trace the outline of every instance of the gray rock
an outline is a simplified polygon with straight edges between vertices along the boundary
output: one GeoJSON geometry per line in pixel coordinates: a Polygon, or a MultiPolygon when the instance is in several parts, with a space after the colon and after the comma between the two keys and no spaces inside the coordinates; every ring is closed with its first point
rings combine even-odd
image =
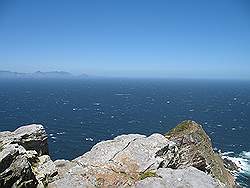
{"type": "Polygon", "coordinates": [[[150,177],[140,181],[136,182],[134,188],[167,188],[171,187],[186,188],[221,188],[225,187],[224,185],[219,183],[219,182],[214,180],[212,177],[201,171],[193,167],[188,167],[184,169],[176,169],[176,170],[168,168],[161,168],[156,171],[156,176],[158,177],[150,177]]]}
{"type": "Polygon", "coordinates": [[[43,187],[47,185],[53,178],[57,173],[55,165],[48,155],[43,155],[48,153],[47,136],[44,129],[42,125],[37,125],[36,124],[24,126],[19,128],[13,132],[5,131],[0,133],[0,187],[6,188],[13,187],[13,188],[18,187],[43,187]]]}
{"type": "Polygon", "coordinates": [[[29,125],[23,126],[17,129],[13,132],[5,131],[0,133],[0,143],[2,143],[2,145],[15,143],[20,145],[24,147],[27,150],[35,150],[40,155],[48,154],[48,150],[47,135],[43,126],[41,125],[35,124],[31,124],[33,125],[29,125]]]}
{"type": "Polygon", "coordinates": [[[117,137],[113,140],[109,140],[100,142],[95,145],[90,151],[79,157],[74,160],[81,164],[86,166],[90,165],[99,166],[108,163],[120,152],[130,145],[131,142],[139,138],[143,138],[146,136],[142,135],[135,134],[131,134],[129,135],[122,135],[117,137]]]}
{"type": "Polygon", "coordinates": [[[0,173],[1,173],[8,168],[15,159],[19,154],[25,153],[25,149],[21,146],[20,146],[17,144],[8,144],[3,146],[2,146],[0,154],[0,173]]]}
{"type": "Polygon", "coordinates": [[[77,165],[77,163],[66,160],[57,160],[55,161],[54,162],[55,166],[56,164],[56,168],[58,173],[57,178],[61,178],[72,168],[77,165]]]}
{"type": "Polygon", "coordinates": [[[26,157],[23,155],[18,155],[12,162],[9,167],[4,170],[0,175],[0,186],[1,188],[20,187],[28,187],[32,188],[37,186],[38,182],[33,172],[32,173],[32,168],[26,157]]]}
{"type": "Polygon", "coordinates": [[[128,146],[118,153],[113,157],[112,161],[120,166],[123,166],[125,172],[130,169],[130,165],[134,163],[134,164],[139,169],[133,169],[140,173],[141,172],[143,172],[147,170],[156,170],[159,166],[163,159],[157,155],[157,151],[158,152],[164,148],[168,148],[170,144],[171,145],[174,145],[174,143],[165,138],[163,135],[159,134],[152,134],[151,136],[137,139],[131,142],[128,146]]]}
{"type": "Polygon", "coordinates": [[[42,125],[33,124],[31,125],[23,126],[15,130],[14,133],[17,140],[16,142],[21,145],[27,150],[33,150],[37,151],[38,155],[47,155],[48,153],[48,148],[47,135],[42,125]]]}
{"type": "Polygon", "coordinates": [[[88,188],[97,187],[86,180],[88,179],[85,177],[87,172],[84,168],[78,165],[76,165],[73,167],[63,175],[64,176],[56,180],[48,185],[48,188],[88,188]]]}
{"type": "Polygon", "coordinates": [[[48,183],[52,182],[54,177],[58,174],[56,167],[56,166],[53,161],[52,161],[48,155],[44,155],[39,157],[37,162],[33,170],[34,174],[35,172],[36,177],[39,181],[43,182],[43,184],[47,185],[48,183]]]}
{"type": "MultiPolygon", "coordinates": [[[[148,170],[156,170],[164,159],[156,155],[157,153],[164,148],[174,145],[174,143],[165,138],[163,135],[158,134],[154,134],[148,137],[141,135],[130,134],[132,135],[124,135],[116,137],[115,139],[101,142],[96,145],[88,152],[72,161],[71,163],[67,162],[63,162],[64,166],[72,166],[72,168],[67,168],[67,172],[64,176],[52,183],[53,187],[62,187],[66,185],[66,187],[88,186],[111,187],[109,186],[118,187],[123,187],[133,185],[136,181],[140,179],[140,174],[148,170]],[[83,181],[85,185],[82,185],[83,181]]],[[[60,171],[59,167],[58,171],[60,171]]]]}

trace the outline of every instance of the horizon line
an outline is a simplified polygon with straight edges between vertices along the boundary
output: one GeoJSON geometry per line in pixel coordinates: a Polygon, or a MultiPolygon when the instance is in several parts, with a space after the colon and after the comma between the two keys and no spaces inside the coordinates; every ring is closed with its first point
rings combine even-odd
{"type": "Polygon", "coordinates": [[[69,71],[61,70],[54,70],[44,71],[38,70],[30,72],[23,72],[7,70],[0,70],[0,72],[7,72],[21,74],[32,74],[41,72],[42,73],[68,73],[74,77],[85,75],[89,77],[90,78],[95,78],[120,79],[176,79],[199,80],[236,80],[249,81],[250,79],[250,78],[244,77],[212,77],[204,76],[206,77],[188,76],[179,77],[177,76],[151,76],[153,75],[147,76],[132,76],[134,75],[126,76],[108,75],[96,74],[80,73],[79,74],[73,73],[69,71]]]}

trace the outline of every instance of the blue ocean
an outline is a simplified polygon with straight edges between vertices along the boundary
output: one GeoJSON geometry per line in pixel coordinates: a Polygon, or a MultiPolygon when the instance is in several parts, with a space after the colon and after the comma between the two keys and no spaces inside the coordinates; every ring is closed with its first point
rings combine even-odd
{"type": "Polygon", "coordinates": [[[242,168],[241,173],[238,174],[238,181],[247,187],[250,183],[250,81],[217,80],[147,79],[107,79],[102,79],[42,80],[0,80],[0,131],[7,130],[13,130],[22,125],[34,123],[39,123],[44,125],[49,136],[49,141],[50,153],[53,159],[72,159],[82,154],[90,149],[96,143],[103,140],[111,139],[118,135],[132,133],[137,133],[149,135],[155,132],[164,133],[184,120],[191,119],[196,121],[201,124],[211,138],[215,149],[224,153],[224,156],[230,158],[239,164],[242,168]]]}

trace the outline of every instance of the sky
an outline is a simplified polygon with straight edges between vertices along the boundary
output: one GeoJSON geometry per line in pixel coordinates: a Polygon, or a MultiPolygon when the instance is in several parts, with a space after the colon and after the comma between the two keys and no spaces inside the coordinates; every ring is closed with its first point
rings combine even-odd
{"type": "Polygon", "coordinates": [[[189,78],[209,78],[250,79],[250,1],[246,0],[35,0],[0,0],[0,70],[6,70],[22,72],[47,71],[66,71],[76,74],[84,73],[97,76],[148,77],[189,78]]]}

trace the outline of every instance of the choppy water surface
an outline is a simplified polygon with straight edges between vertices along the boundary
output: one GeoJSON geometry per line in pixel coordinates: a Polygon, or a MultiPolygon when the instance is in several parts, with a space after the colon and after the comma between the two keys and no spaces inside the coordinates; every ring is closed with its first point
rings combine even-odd
{"type": "MultiPolygon", "coordinates": [[[[233,157],[240,160],[244,159],[243,166],[245,172],[249,171],[249,157],[250,145],[250,82],[244,81],[173,80],[121,79],[87,79],[85,80],[0,80],[0,130],[13,130],[21,125],[33,123],[40,123],[44,125],[49,135],[49,142],[51,156],[55,159],[62,158],[71,159],[87,151],[96,143],[102,140],[111,139],[120,134],[137,133],[148,135],[155,132],[164,133],[183,120],[192,119],[202,124],[205,129],[213,141],[214,147],[220,149],[224,152],[232,152],[229,157],[233,157]]],[[[239,179],[249,185],[249,174],[243,173],[244,176],[239,179]]]]}

